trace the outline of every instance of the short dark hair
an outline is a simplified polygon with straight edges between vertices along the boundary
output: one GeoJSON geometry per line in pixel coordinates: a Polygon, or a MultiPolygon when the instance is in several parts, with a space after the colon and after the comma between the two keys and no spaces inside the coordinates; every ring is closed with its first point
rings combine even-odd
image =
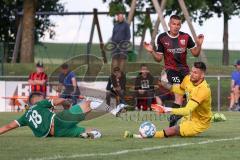
{"type": "Polygon", "coordinates": [[[37,61],[36,67],[43,68],[43,63],[39,61],[38,63],[37,61]]]}
{"type": "Polygon", "coordinates": [[[234,66],[240,65],[240,60],[237,60],[234,66]]]}
{"type": "Polygon", "coordinates": [[[68,69],[69,68],[68,64],[65,63],[61,65],[61,68],[64,69],[68,69]]]}
{"type": "Polygon", "coordinates": [[[43,93],[39,92],[31,92],[28,99],[28,103],[31,105],[35,105],[33,104],[31,103],[33,102],[31,102],[34,97],[41,96],[45,97],[43,93]]]}
{"type": "Polygon", "coordinates": [[[149,67],[145,64],[141,64],[140,66],[141,68],[144,67],[149,67]]]}
{"type": "Polygon", "coordinates": [[[204,72],[206,72],[206,66],[204,62],[198,61],[200,62],[194,62],[194,67],[199,69],[203,71],[204,72]]]}
{"type": "Polygon", "coordinates": [[[170,21],[171,19],[180,20],[181,22],[181,17],[177,15],[174,15],[170,16],[170,21]]]}

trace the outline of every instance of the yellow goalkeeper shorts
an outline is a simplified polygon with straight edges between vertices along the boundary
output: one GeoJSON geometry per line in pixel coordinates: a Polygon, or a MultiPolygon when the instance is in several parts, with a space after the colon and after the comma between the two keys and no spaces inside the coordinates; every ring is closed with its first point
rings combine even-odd
{"type": "Polygon", "coordinates": [[[194,121],[189,120],[185,120],[183,121],[179,124],[180,130],[180,135],[184,137],[196,136],[198,134],[203,132],[208,129],[210,125],[206,124],[206,126],[203,126],[194,121]]]}

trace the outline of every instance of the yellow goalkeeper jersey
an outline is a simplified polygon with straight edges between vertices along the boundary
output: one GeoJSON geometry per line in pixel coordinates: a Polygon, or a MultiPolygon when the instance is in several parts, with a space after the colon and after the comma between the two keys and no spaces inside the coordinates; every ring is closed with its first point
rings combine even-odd
{"type": "Polygon", "coordinates": [[[184,107],[179,109],[173,109],[172,113],[175,114],[187,116],[188,119],[197,122],[202,126],[206,126],[207,127],[210,123],[211,118],[212,114],[211,109],[211,91],[208,84],[207,83],[205,79],[200,85],[194,86],[192,82],[190,80],[190,75],[187,75],[181,84],[172,88],[172,91],[176,93],[185,93],[187,97],[187,101],[189,102],[190,100],[196,102],[198,105],[196,107],[192,107],[187,104],[188,108],[187,106],[185,110],[184,107]]]}

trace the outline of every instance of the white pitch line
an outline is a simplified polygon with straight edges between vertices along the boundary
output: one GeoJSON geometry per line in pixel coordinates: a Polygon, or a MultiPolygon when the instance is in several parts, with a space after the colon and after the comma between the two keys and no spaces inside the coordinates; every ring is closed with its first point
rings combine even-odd
{"type": "Polygon", "coordinates": [[[56,155],[51,157],[35,158],[30,158],[26,160],[51,160],[68,159],[77,158],[86,157],[90,157],[107,156],[113,156],[125,154],[135,152],[149,151],[161,149],[168,148],[175,148],[187,146],[194,145],[201,145],[213,143],[218,142],[229,141],[240,140],[240,137],[236,137],[234,138],[229,138],[221,139],[209,140],[197,142],[177,144],[169,145],[159,146],[149,147],[137,149],[122,150],[120,151],[105,153],[99,153],[81,154],[75,154],[66,156],[62,155],[56,155]]]}

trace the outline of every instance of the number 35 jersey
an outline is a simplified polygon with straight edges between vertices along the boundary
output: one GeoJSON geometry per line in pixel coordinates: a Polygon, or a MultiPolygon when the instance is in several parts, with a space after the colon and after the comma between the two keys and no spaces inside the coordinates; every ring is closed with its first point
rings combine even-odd
{"type": "Polygon", "coordinates": [[[55,115],[50,109],[53,106],[50,100],[43,100],[30,107],[30,109],[25,112],[18,120],[15,120],[19,126],[20,127],[25,126],[29,126],[30,128],[33,132],[36,137],[45,137],[49,134],[50,130],[51,124],[55,115]]]}

